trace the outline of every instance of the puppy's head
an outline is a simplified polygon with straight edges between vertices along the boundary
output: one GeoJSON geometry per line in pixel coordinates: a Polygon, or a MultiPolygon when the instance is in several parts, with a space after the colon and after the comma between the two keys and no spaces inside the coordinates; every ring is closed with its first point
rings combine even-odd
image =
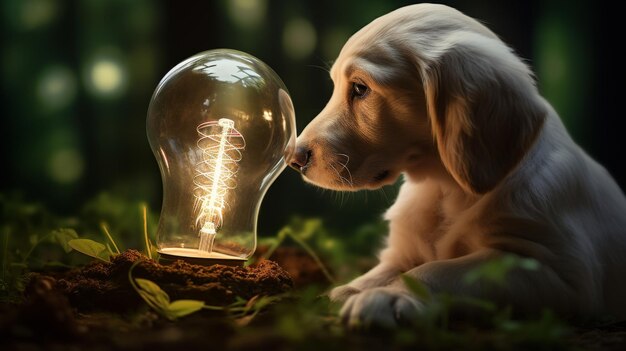
{"type": "Polygon", "coordinates": [[[373,189],[394,182],[400,173],[405,172],[412,177],[421,178],[446,173],[468,192],[484,193],[494,188],[521,160],[534,140],[543,123],[545,108],[536,90],[530,71],[492,32],[476,21],[447,6],[425,4],[405,7],[377,19],[349,39],[331,69],[334,91],[327,105],[299,136],[296,153],[290,164],[303,174],[304,179],[319,186],[339,190],[373,189]]]}

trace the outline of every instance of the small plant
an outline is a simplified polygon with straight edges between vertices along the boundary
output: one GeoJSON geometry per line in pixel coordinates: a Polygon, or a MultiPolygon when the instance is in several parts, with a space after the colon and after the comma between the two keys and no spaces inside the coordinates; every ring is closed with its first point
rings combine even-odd
{"type": "Polygon", "coordinates": [[[335,282],[335,278],[330,273],[320,258],[311,246],[306,241],[322,228],[322,222],[318,219],[310,219],[305,221],[299,230],[295,230],[293,226],[289,225],[282,228],[278,233],[275,238],[271,238],[271,245],[268,250],[263,256],[264,259],[269,259],[278,247],[280,247],[284,242],[288,237],[305,250],[305,251],[317,264],[330,283],[335,282]]]}
{"type": "MultiPolygon", "coordinates": [[[[471,350],[570,349],[567,338],[570,328],[548,311],[534,319],[520,320],[513,317],[510,309],[498,307],[491,301],[431,292],[420,282],[408,276],[401,277],[409,291],[424,303],[419,316],[411,323],[379,335],[375,332],[355,333],[346,329],[338,316],[339,305],[331,303],[319,286],[304,286],[294,292],[277,296],[256,296],[248,300],[238,298],[228,306],[211,306],[200,300],[173,300],[155,281],[133,276],[136,263],[128,271],[128,281],[148,307],[168,321],[179,321],[187,316],[200,313],[198,317],[211,317],[206,311],[217,311],[220,318],[236,329],[229,337],[253,340],[266,336],[271,342],[259,341],[259,347],[270,345],[286,349],[334,349],[343,350],[377,348],[441,350],[446,349],[471,350]],[[452,320],[451,316],[458,306],[469,306],[485,315],[480,322],[452,320]]],[[[0,277],[0,300],[14,303],[22,300],[26,272],[50,269],[62,269],[84,263],[84,258],[76,252],[101,261],[109,261],[126,247],[145,247],[146,257],[157,257],[149,234],[155,223],[146,205],[138,202],[129,202],[107,195],[100,195],[86,206],[80,218],[56,218],[42,206],[24,203],[0,195],[0,248],[2,271],[0,277]]],[[[281,246],[291,242],[301,247],[317,263],[330,283],[338,276],[343,281],[367,268],[376,246],[381,242],[386,225],[383,221],[367,224],[349,233],[336,233],[324,226],[320,219],[295,218],[272,237],[262,238],[260,242],[269,248],[263,257],[268,258],[281,246]]],[[[537,261],[513,255],[503,255],[500,259],[489,262],[468,273],[459,284],[481,284],[497,288],[506,284],[508,274],[515,270],[538,270],[542,268],[537,261]]]]}
{"type": "Polygon", "coordinates": [[[153,251],[156,251],[155,247],[151,242],[149,238],[148,230],[147,209],[147,205],[145,204],[141,204],[142,215],[143,221],[143,230],[146,254],[151,260],[153,257],[153,251]]]}
{"type": "Polygon", "coordinates": [[[174,321],[179,318],[198,311],[202,309],[205,305],[204,301],[194,300],[178,300],[171,302],[168,294],[152,281],[145,279],[132,277],[132,271],[142,261],[136,261],[129,270],[128,275],[130,283],[144,301],[155,311],[169,320],[174,321]]]}
{"type": "Polygon", "coordinates": [[[115,250],[115,253],[108,244],[110,243],[103,244],[90,239],[78,238],[78,236],[68,241],[67,244],[70,248],[78,252],[105,262],[110,262],[111,256],[121,253],[116,243],[110,233],[105,223],[101,223],[101,227],[107,238],[113,246],[115,250]]]}
{"type": "Polygon", "coordinates": [[[226,306],[218,306],[206,305],[204,301],[198,300],[184,299],[171,301],[169,295],[151,280],[140,278],[133,278],[132,272],[136,266],[143,261],[136,261],[130,268],[128,274],[129,281],[135,290],[151,309],[172,322],[180,318],[199,311],[203,309],[217,311],[227,312],[229,316],[235,320],[237,325],[241,326],[249,324],[257,315],[259,312],[282,297],[280,296],[256,296],[248,300],[238,298],[233,304],[226,306]]]}
{"type": "Polygon", "coordinates": [[[110,262],[110,258],[113,254],[109,248],[105,245],[90,239],[73,239],[68,242],[68,245],[73,249],[81,253],[105,262],[110,262]]]}
{"type": "MultiPolygon", "coordinates": [[[[112,244],[115,251],[112,250],[108,243],[104,244],[98,242],[90,239],[79,238],[75,231],[71,230],[70,235],[61,230],[55,235],[61,235],[60,239],[56,239],[63,245],[67,246],[66,252],[70,252],[72,249],[86,255],[106,262],[110,262],[111,257],[121,252],[117,244],[110,233],[107,224],[101,221],[100,226],[108,241],[112,244]]],[[[152,260],[154,247],[149,238],[147,222],[147,206],[144,204],[141,205],[141,210],[143,217],[143,229],[146,255],[152,260]]]]}

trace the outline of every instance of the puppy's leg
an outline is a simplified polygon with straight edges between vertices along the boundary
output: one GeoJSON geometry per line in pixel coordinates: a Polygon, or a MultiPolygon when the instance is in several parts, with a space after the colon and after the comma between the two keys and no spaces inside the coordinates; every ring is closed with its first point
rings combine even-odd
{"type": "Polygon", "coordinates": [[[390,264],[383,262],[381,262],[365,274],[355,279],[351,282],[345,285],[339,286],[331,290],[329,295],[330,299],[336,302],[343,302],[351,296],[359,293],[367,289],[385,286],[396,280],[401,272],[398,268],[390,264]]]}
{"type": "MultiPolygon", "coordinates": [[[[519,269],[513,270],[508,274],[504,286],[498,288],[485,286],[479,282],[472,284],[466,284],[464,278],[467,273],[481,266],[490,260],[499,258],[504,253],[496,250],[485,249],[466,256],[453,259],[428,262],[410,270],[405,274],[422,282],[434,293],[444,292],[459,296],[466,296],[493,301],[501,305],[508,304],[513,306],[514,310],[526,313],[536,313],[545,308],[550,308],[558,312],[575,313],[575,309],[586,308],[581,305],[576,291],[566,283],[548,265],[534,271],[519,269]]],[[[408,317],[417,315],[424,304],[408,290],[401,280],[397,279],[384,287],[370,289],[354,294],[347,299],[341,312],[343,320],[353,325],[371,325],[394,326],[408,317]]]]}
{"type": "MultiPolygon", "coordinates": [[[[406,274],[422,282],[434,293],[445,292],[459,296],[467,296],[481,299],[490,300],[500,305],[510,305],[517,311],[526,314],[535,314],[547,308],[566,314],[576,312],[572,309],[580,309],[580,297],[585,296],[587,292],[582,284],[578,287],[573,286],[564,280],[562,276],[549,265],[541,265],[535,270],[516,268],[509,271],[501,285],[496,285],[485,282],[465,283],[467,273],[475,270],[490,261],[499,259],[507,252],[491,249],[485,249],[469,255],[453,259],[430,262],[410,270],[406,274]]],[[[568,270],[575,270],[574,265],[568,265],[568,270]]],[[[585,276],[581,272],[575,276],[585,276]]]]}

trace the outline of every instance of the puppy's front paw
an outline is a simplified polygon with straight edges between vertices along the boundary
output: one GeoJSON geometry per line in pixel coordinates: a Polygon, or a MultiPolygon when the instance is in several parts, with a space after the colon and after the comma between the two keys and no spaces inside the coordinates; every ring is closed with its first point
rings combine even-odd
{"type": "Polygon", "coordinates": [[[419,301],[409,292],[399,287],[380,287],[365,290],[348,298],[340,312],[343,322],[352,328],[365,328],[376,327],[391,328],[413,322],[424,305],[419,301]]]}
{"type": "Polygon", "coordinates": [[[349,285],[341,285],[331,290],[329,297],[333,302],[344,302],[350,297],[361,292],[361,290],[356,288],[349,285]]]}

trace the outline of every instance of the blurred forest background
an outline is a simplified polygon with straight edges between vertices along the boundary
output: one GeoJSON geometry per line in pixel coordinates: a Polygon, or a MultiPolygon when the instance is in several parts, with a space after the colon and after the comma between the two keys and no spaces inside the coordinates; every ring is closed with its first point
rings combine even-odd
{"type": "MultiPolygon", "coordinates": [[[[259,0],[188,1],[110,0],[58,1],[50,0],[1,0],[0,50],[2,91],[0,98],[0,193],[42,203],[58,214],[75,214],[87,202],[105,191],[115,198],[148,202],[157,213],[161,204],[161,182],[158,167],[148,145],[145,130],[146,111],[153,91],[162,76],[179,62],[196,53],[214,48],[231,48],[247,52],[263,60],[279,74],[290,90],[300,131],[323,108],[332,90],[332,83],[325,71],[349,36],[375,18],[412,2],[406,1],[321,0],[315,1],[259,0]]],[[[542,94],[555,106],[575,139],[613,174],[623,188],[626,184],[626,174],[621,153],[625,145],[620,127],[623,67],[614,51],[616,42],[611,33],[619,33],[616,11],[597,1],[510,1],[460,0],[444,2],[485,23],[533,66],[542,94]]],[[[394,200],[398,184],[377,192],[342,194],[319,190],[302,182],[297,173],[287,168],[265,196],[259,219],[259,235],[272,235],[294,215],[321,217],[330,227],[348,231],[364,223],[375,221],[394,200]]]]}

